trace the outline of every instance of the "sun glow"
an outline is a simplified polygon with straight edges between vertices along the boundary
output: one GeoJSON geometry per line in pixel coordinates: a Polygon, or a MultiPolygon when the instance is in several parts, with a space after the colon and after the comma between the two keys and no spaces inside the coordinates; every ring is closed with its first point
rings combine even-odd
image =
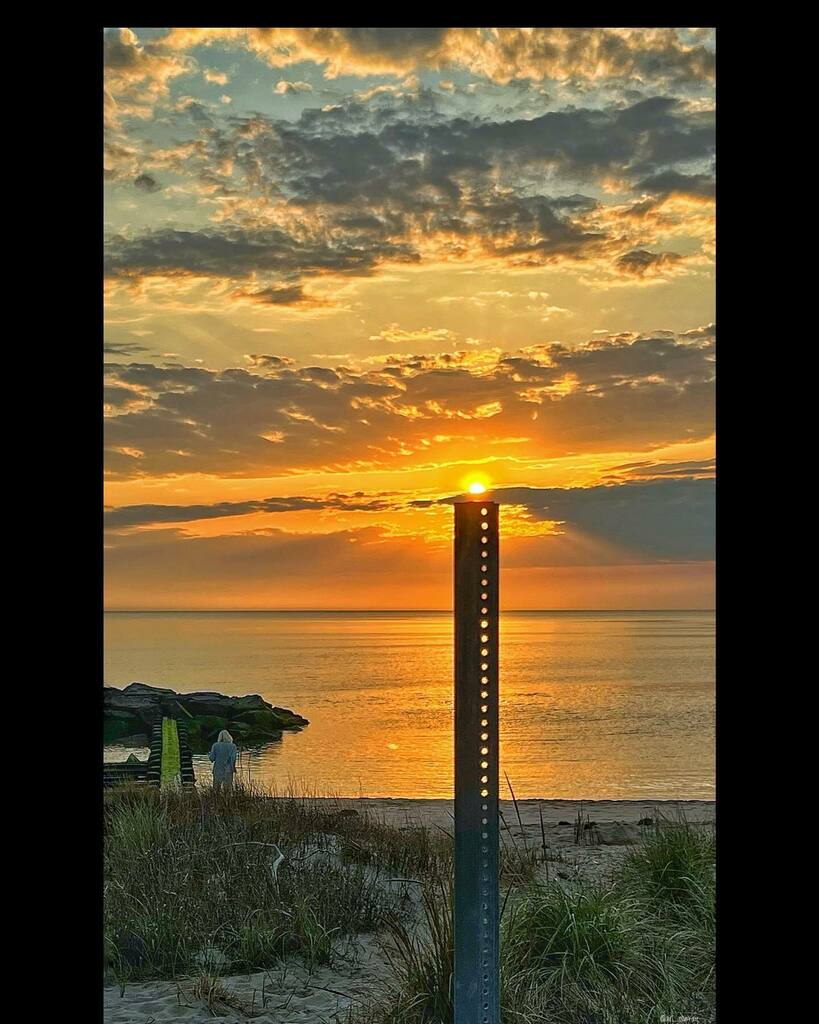
{"type": "Polygon", "coordinates": [[[470,483],[468,489],[469,493],[477,495],[486,492],[486,487],[481,481],[475,481],[470,483]]]}

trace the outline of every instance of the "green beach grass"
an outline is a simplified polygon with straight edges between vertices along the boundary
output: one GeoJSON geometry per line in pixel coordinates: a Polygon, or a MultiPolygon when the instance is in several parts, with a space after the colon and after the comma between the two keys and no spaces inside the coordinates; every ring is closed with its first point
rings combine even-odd
{"type": "MultiPolygon", "coordinates": [[[[306,966],[354,964],[359,954],[358,937],[369,933],[381,947],[390,976],[366,1004],[355,1004],[341,1019],[347,1024],[452,1024],[452,836],[444,830],[408,824],[397,827],[331,802],[293,794],[276,795],[239,784],[231,795],[216,794],[208,787],[188,791],[124,785],[105,793],[105,935],[108,978],[122,985],[136,980],[193,978],[214,1001],[223,990],[218,978],[273,968],[295,954],[306,966]]],[[[501,977],[502,1024],[630,1024],[634,1021],[660,1024],[662,1017],[697,1016],[700,1024],[714,1020],[714,828],[680,820],[658,820],[605,878],[592,881],[563,869],[562,853],[536,852],[522,844],[505,846],[502,861],[501,977]]]]}

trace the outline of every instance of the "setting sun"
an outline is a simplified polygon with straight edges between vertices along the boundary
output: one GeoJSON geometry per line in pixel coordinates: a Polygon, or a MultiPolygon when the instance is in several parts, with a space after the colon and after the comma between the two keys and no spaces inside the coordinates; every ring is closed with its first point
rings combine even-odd
{"type": "Polygon", "coordinates": [[[577,29],[336,29],[110,27],[105,34],[105,602],[110,610],[441,609],[450,607],[452,502],[491,502],[503,506],[504,598],[510,608],[712,608],[714,597],[715,308],[714,45],[711,29],[577,29]]]}
{"type": "MultiPolygon", "coordinates": [[[[99,263],[82,283],[101,292],[90,403],[75,403],[96,422],[98,600],[76,606],[96,617],[99,641],[90,679],[58,683],[63,699],[97,690],[96,791],[104,784],[103,961],[104,1023],[216,1017],[215,1003],[232,1019],[509,1024],[509,987],[517,1020],[716,1022],[715,911],[716,640],[716,27],[215,26],[92,27],[97,103],[70,98],[72,143],[78,114],[98,119],[99,263]],[[510,866],[527,884],[507,914],[510,866]],[[590,958],[588,943],[617,943],[618,958],[590,958]],[[554,924],[584,916],[569,941],[554,924]],[[169,856],[171,834],[184,836],[184,856],[169,856]]],[[[56,325],[68,369],[82,356],[56,325]]]]}

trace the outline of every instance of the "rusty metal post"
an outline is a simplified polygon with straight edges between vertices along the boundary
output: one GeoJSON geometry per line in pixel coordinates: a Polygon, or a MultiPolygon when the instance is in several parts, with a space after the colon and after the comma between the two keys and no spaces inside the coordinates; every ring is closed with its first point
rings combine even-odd
{"type": "Polygon", "coordinates": [[[499,923],[498,724],[498,609],[499,557],[498,503],[476,499],[455,503],[454,576],[455,710],[455,895],[454,918],[454,1024],[499,1024],[499,923]]]}

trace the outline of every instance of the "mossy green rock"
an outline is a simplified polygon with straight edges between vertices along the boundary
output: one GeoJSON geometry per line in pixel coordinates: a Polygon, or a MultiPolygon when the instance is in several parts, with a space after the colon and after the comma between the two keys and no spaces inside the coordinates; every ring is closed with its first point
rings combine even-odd
{"type": "Polygon", "coordinates": [[[141,683],[133,683],[123,689],[106,687],[104,691],[104,737],[106,742],[117,742],[120,738],[150,731],[159,716],[176,718],[185,724],[192,752],[199,753],[208,751],[222,729],[226,729],[244,746],[258,746],[281,738],[282,730],[299,730],[309,724],[308,720],[288,709],[271,705],[257,694],[236,697],[205,690],[186,694],[141,683]]]}
{"type": "Polygon", "coordinates": [[[198,717],[188,724],[188,733],[189,738],[195,728],[198,735],[213,742],[215,742],[219,732],[224,729],[228,728],[228,719],[225,717],[208,715],[198,717]]]}
{"type": "Polygon", "coordinates": [[[130,735],[143,731],[140,720],[136,715],[118,711],[110,715],[106,714],[104,718],[104,742],[109,743],[130,735]]]}
{"type": "Polygon", "coordinates": [[[273,711],[264,711],[247,712],[232,720],[234,726],[241,724],[253,729],[270,732],[294,727],[295,723],[291,723],[284,717],[273,711]]]}

